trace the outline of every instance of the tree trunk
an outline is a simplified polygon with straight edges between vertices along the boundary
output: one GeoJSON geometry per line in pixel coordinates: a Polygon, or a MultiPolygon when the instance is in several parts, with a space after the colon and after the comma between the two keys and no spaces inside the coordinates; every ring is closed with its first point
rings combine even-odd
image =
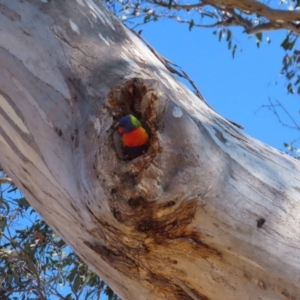
{"type": "Polygon", "coordinates": [[[91,0],[66,1],[0,0],[0,163],[33,206],[45,220],[75,251],[80,257],[124,299],[220,299],[224,300],[239,299],[300,299],[300,262],[299,191],[300,169],[298,161],[249,137],[211,110],[176,79],[133,32],[126,28],[100,4],[96,4],[91,0]],[[115,126],[119,118],[131,113],[145,121],[151,131],[150,146],[147,153],[133,160],[123,160],[114,145],[115,126]]]}

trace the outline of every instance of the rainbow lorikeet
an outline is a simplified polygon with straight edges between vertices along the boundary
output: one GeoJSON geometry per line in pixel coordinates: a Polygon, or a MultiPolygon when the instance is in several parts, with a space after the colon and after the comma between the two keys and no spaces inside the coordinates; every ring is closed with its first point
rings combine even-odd
{"type": "Polygon", "coordinates": [[[132,159],[137,157],[143,154],[147,151],[149,144],[149,138],[150,138],[149,134],[140,121],[134,116],[130,114],[121,118],[118,124],[118,132],[122,134],[122,138],[124,149],[126,153],[132,159]]]}

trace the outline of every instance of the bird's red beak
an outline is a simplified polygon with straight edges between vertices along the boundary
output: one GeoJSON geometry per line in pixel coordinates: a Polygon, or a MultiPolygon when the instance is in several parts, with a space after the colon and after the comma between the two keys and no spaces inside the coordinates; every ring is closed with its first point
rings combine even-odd
{"type": "Polygon", "coordinates": [[[118,132],[122,134],[124,131],[123,127],[118,127],[118,132]]]}

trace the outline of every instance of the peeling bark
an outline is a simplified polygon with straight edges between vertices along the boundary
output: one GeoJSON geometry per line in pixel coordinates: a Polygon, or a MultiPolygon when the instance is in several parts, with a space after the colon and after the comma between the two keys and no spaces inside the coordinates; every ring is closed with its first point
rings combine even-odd
{"type": "Polygon", "coordinates": [[[51,227],[69,243],[76,253],[124,299],[153,299],[290,299],[300,299],[300,263],[299,194],[300,166],[296,160],[249,137],[211,110],[185,87],[174,78],[138,38],[120,24],[101,4],[97,5],[91,0],[41,2],[32,0],[20,1],[0,0],[0,77],[0,163],[28,200],[51,227]],[[134,160],[122,160],[114,146],[114,128],[120,117],[132,112],[147,124],[151,133],[150,146],[146,154],[134,160]]]}

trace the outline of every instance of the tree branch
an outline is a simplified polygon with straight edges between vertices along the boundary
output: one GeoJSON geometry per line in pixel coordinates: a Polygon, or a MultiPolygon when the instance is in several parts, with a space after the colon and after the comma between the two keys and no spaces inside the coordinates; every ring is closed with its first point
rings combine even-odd
{"type": "MultiPolygon", "coordinates": [[[[193,4],[178,4],[174,2],[171,3],[159,0],[150,0],[151,3],[158,5],[158,6],[176,10],[184,10],[188,11],[192,9],[197,9],[209,5],[215,8],[219,11],[224,11],[230,13],[233,18],[225,18],[226,20],[216,22],[208,25],[194,24],[194,26],[199,27],[230,26],[235,25],[244,27],[247,34],[254,34],[265,31],[277,30],[284,28],[292,31],[300,35],[300,30],[298,25],[292,22],[300,21],[300,11],[296,10],[288,10],[274,9],[265,4],[257,1],[249,0],[237,1],[239,0],[208,0],[193,4]],[[234,9],[238,10],[244,14],[256,14],[270,20],[268,22],[254,26],[251,21],[241,16],[241,14],[236,13],[234,9]]],[[[188,23],[188,21],[180,20],[179,18],[178,22],[184,23],[188,23]]]]}
{"type": "Polygon", "coordinates": [[[300,21],[300,11],[296,10],[288,10],[274,9],[265,4],[257,1],[249,0],[245,0],[241,1],[237,0],[208,0],[193,4],[178,4],[171,2],[172,3],[161,1],[153,0],[149,2],[151,2],[162,7],[166,7],[170,9],[181,10],[188,10],[205,6],[206,5],[210,5],[214,6],[217,5],[223,7],[224,9],[229,8],[236,8],[242,11],[246,11],[260,15],[265,17],[272,21],[276,21],[280,20],[285,21],[300,21]]]}
{"type": "MultiPolygon", "coordinates": [[[[207,28],[211,28],[223,25],[223,22],[221,21],[216,22],[211,24],[205,24],[193,23],[193,27],[207,28]]],[[[178,18],[177,16],[166,16],[167,18],[176,20],[179,24],[180,23],[190,24],[191,21],[178,18]]]]}
{"type": "Polygon", "coordinates": [[[284,29],[284,28],[289,30],[300,35],[300,28],[297,27],[297,25],[290,22],[281,22],[283,23],[275,22],[268,22],[266,23],[260,24],[256,26],[250,27],[250,28],[245,30],[246,33],[251,34],[256,34],[260,32],[264,32],[269,31],[284,29]]]}
{"type": "Polygon", "coordinates": [[[0,184],[13,184],[12,180],[8,177],[0,177],[0,184]]]}
{"type": "Polygon", "coordinates": [[[189,10],[202,7],[209,4],[204,1],[194,4],[177,4],[173,2],[169,3],[163,1],[151,0],[149,2],[157,5],[171,9],[178,10],[189,10]]]}
{"type": "Polygon", "coordinates": [[[239,25],[245,28],[248,28],[252,26],[253,25],[251,21],[242,17],[241,15],[236,13],[234,9],[228,9],[227,11],[231,14],[235,22],[235,24],[239,25]]]}
{"type": "Polygon", "coordinates": [[[294,11],[287,10],[273,9],[266,5],[260,2],[251,0],[244,0],[242,1],[238,0],[211,0],[206,2],[213,5],[218,4],[224,7],[232,8],[236,8],[242,11],[248,11],[265,17],[272,21],[276,21],[280,20],[285,21],[300,21],[300,11],[292,10],[294,11]]]}

